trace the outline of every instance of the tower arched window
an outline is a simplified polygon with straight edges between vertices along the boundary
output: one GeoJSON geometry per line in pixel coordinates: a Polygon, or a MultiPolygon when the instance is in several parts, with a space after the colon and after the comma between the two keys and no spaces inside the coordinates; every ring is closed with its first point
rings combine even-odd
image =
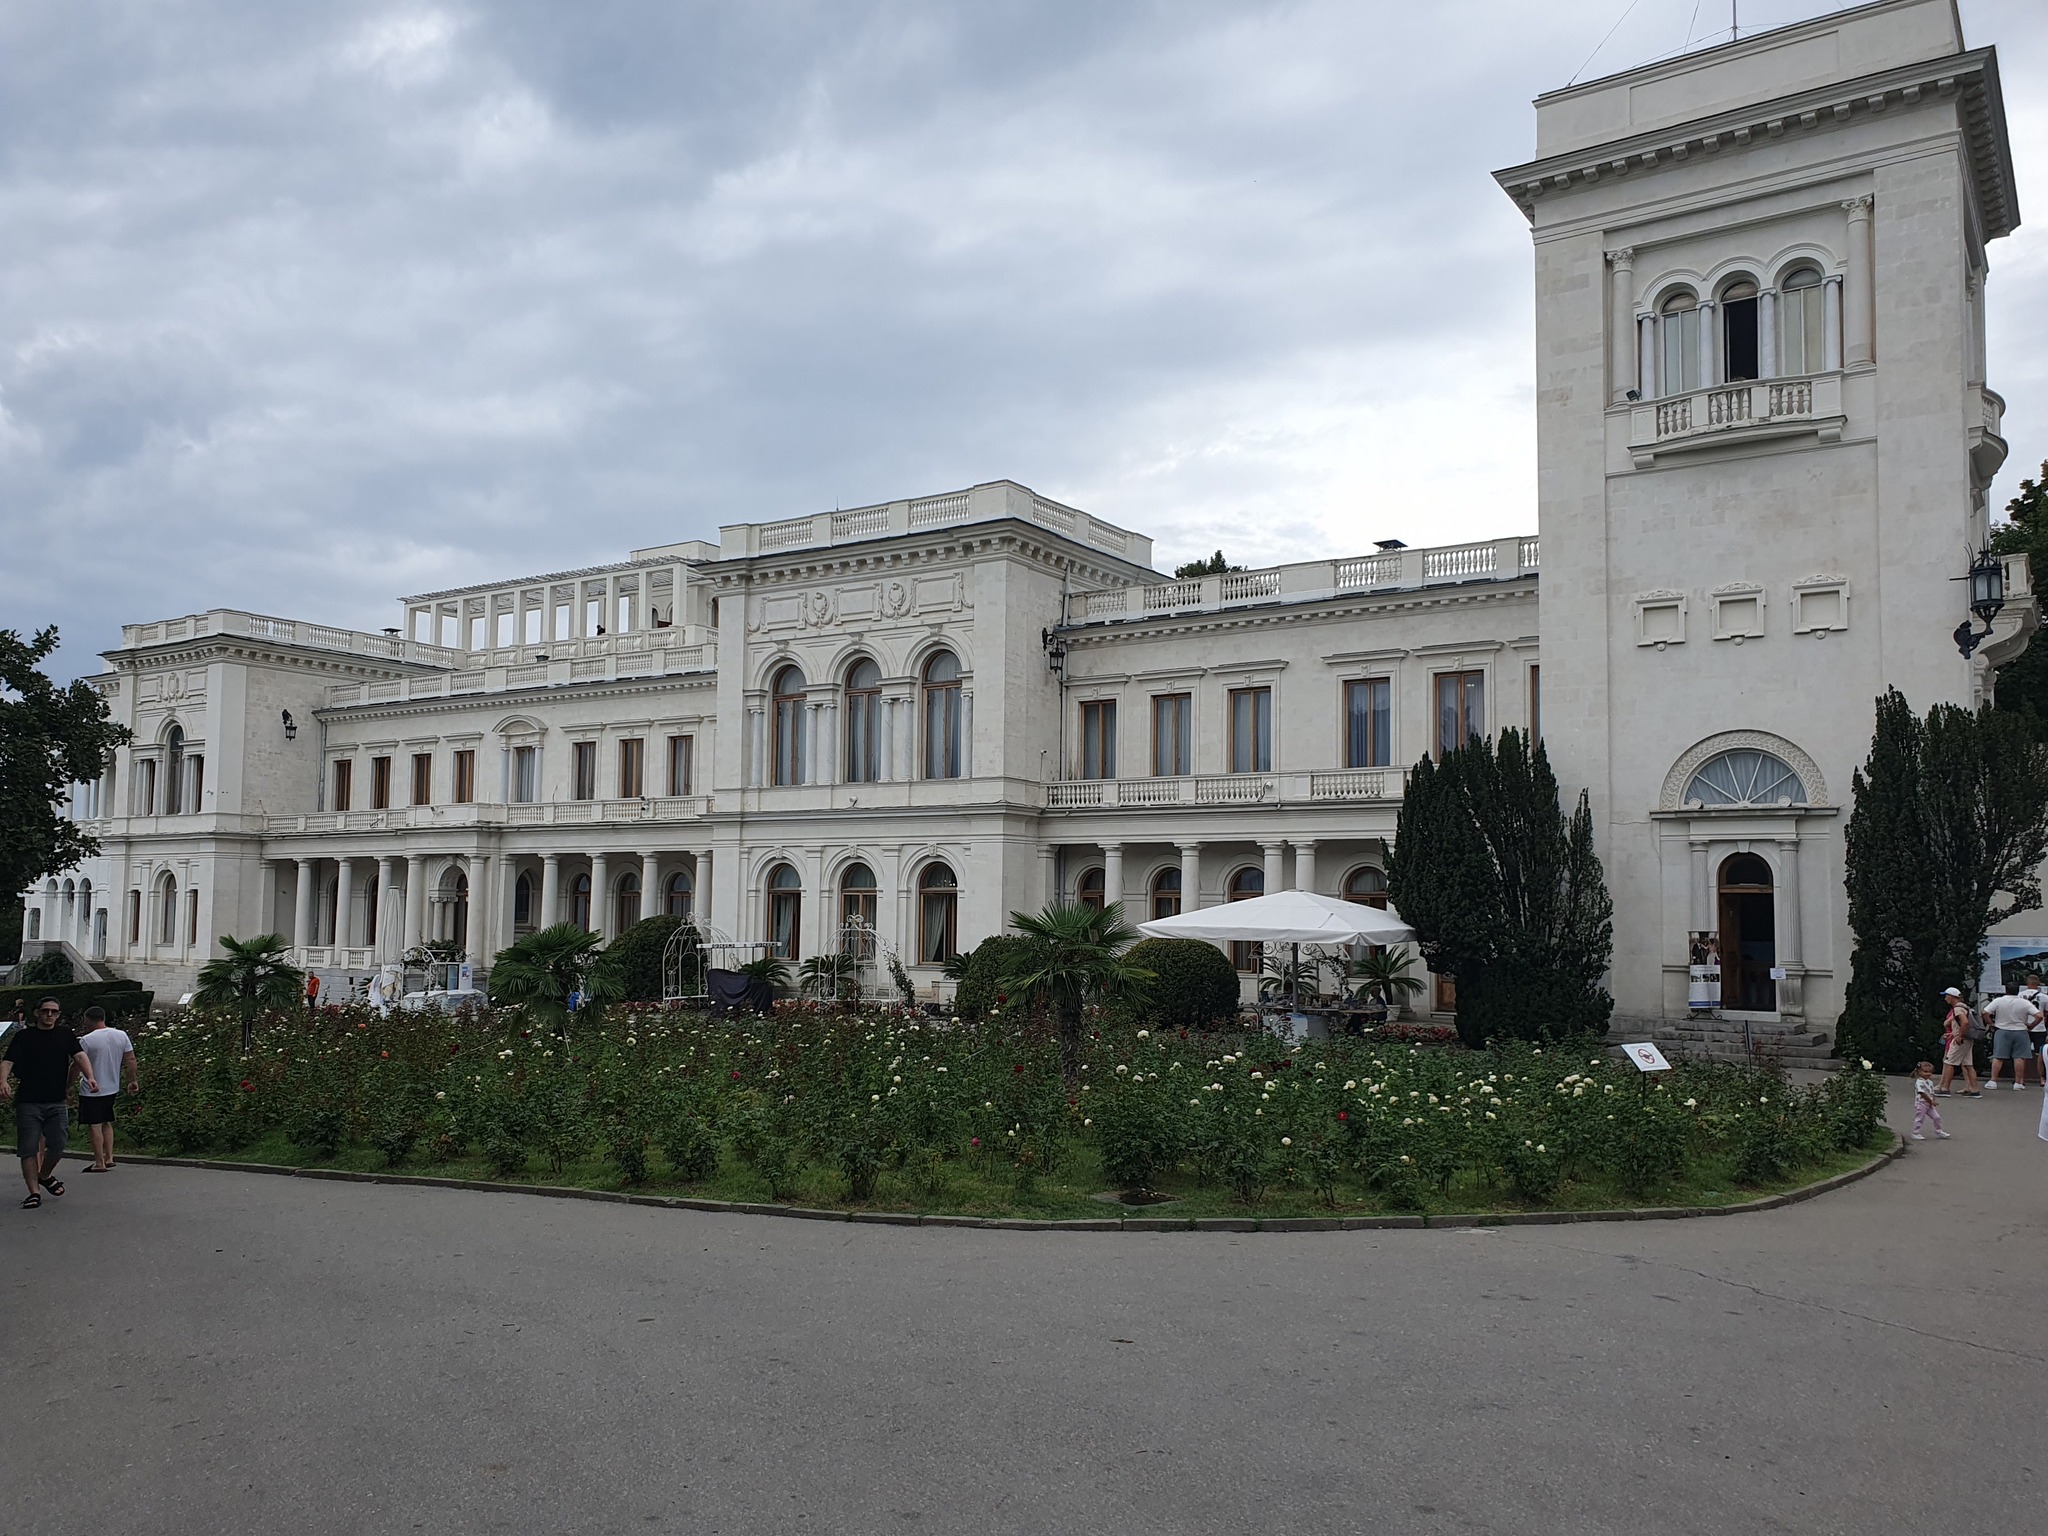
{"type": "Polygon", "coordinates": [[[776,674],[772,686],[773,728],[772,761],[773,765],[772,782],[777,785],[796,785],[804,783],[806,762],[804,720],[806,681],[801,669],[787,665],[776,674]]]}
{"type": "Polygon", "coordinates": [[[1697,387],[1699,376],[1699,320],[1697,298],[1691,291],[1680,290],[1666,297],[1662,303],[1658,328],[1661,363],[1660,393],[1667,396],[1683,394],[1697,387]]]}
{"type": "Polygon", "coordinates": [[[873,659],[862,658],[848,670],[845,686],[845,775],[848,782],[876,782],[881,776],[881,672],[873,659]]]}
{"type": "Polygon", "coordinates": [[[926,866],[919,876],[919,954],[921,962],[927,964],[942,964],[957,954],[957,880],[950,865],[936,862],[926,866]]]}
{"type": "Polygon", "coordinates": [[[1722,337],[1722,377],[1727,383],[1758,379],[1760,373],[1759,292],[1756,283],[1746,278],[1732,281],[1722,286],[1720,301],[1722,337]]]}
{"type": "Polygon", "coordinates": [[[875,875],[868,864],[858,862],[848,865],[840,877],[840,893],[841,947],[843,952],[858,952],[852,948],[852,931],[858,924],[861,931],[872,934],[876,926],[878,910],[878,888],[875,875]]]}
{"type": "Polygon", "coordinates": [[[1817,373],[1826,369],[1825,346],[1824,289],[1822,275],[1816,267],[1802,265],[1782,278],[1778,303],[1778,374],[1789,376],[1817,373]]]}
{"type": "Polygon", "coordinates": [[[164,796],[164,813],[168,815],[181,814],[186,808],[184,801],[184,734],[181,727],[174,723],[168,729],[164,738],[165,775],[164,796]]]}
{"type": "Polygon", "coordinates": [[[802,879],[794,866],[785,862],[775,866],[768,878],[768,939],[776,956],[788,960],[796,959],[801,935],[802,879]]]}
{"type": "Polygon", "coordinates": [[[962,774],[962,709],[961,670],[957,658],[949,651],[938,651],[926,662],[923,672],[926,777],[933,779],[959,778],[962,774]]]}

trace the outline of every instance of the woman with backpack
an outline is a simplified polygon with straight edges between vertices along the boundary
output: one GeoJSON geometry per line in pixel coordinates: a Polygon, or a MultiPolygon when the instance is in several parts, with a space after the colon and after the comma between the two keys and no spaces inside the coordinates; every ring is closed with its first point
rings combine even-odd
{"type": "Polygon", "coordinates": [[[1976,1021],[1958,988],[1951,986],[1942,993],[1948,1009],[1943,1024],[1943,1071],[1936,1095],[1948,1096],[1955,1072],[1960,1067],[1967,1083],[1963,1096],[1981,1096],[1974,1065],[1974,1040],[1976,1021]]]}

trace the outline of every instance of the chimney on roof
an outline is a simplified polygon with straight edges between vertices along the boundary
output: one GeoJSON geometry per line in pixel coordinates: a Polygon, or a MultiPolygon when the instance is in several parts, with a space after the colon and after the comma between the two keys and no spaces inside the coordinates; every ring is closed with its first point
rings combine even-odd
{"type": "Polygon", "coordinates": [[[1391,552],[1407,548],[1406,542],[1398,539],[1375,540],[1375,547],[1382,552],[1391,552]]]}

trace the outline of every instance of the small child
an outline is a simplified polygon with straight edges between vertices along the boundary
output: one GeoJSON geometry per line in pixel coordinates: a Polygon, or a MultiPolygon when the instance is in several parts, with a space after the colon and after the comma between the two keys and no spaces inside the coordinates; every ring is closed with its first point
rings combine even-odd
{"type": "Polygon", "coordinates": [[[1914,1086],[1914,1119],[1911,1139],[1918,1141],[1924,1140],[1923,1125],[1931,1118],[1937,1139],[1950,1139],[1949,1134],[1943,1129],[1938,1107],[1935,1101],[1935,1070],[1931,1062],[1923,1061],[1917,1064],[1914,1086]]]}

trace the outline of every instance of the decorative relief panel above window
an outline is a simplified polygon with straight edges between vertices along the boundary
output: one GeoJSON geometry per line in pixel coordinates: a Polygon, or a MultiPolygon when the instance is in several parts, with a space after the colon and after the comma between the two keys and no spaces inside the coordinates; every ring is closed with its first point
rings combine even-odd
{"type": "Polygon", "coordinates": [[[1765,595],[1761,587],[1748,583],[1732,583],[1714,589],[1712,596],[1714,615],[1714,640],[1731,641],[1738,645],[1763,635],[1765,595]]]}
{"type": "Polygon", "coordinates": [[[1794,584],[1792,589],[1793,627],[1794,634],[1811,634],[1817,637],[1846,630],[1849,624],[1849,584],[1846,578],[1837,575],[1817,574],[1794,584]]]}
{"type": "Polygon", "coordinates": [[[1638,595],[1634,600],[1638,645],[1661,649],[1670,644],[1684,643],[1687,599],[1685,593],[1668,590],[1659,590],[1638,595]]]}

